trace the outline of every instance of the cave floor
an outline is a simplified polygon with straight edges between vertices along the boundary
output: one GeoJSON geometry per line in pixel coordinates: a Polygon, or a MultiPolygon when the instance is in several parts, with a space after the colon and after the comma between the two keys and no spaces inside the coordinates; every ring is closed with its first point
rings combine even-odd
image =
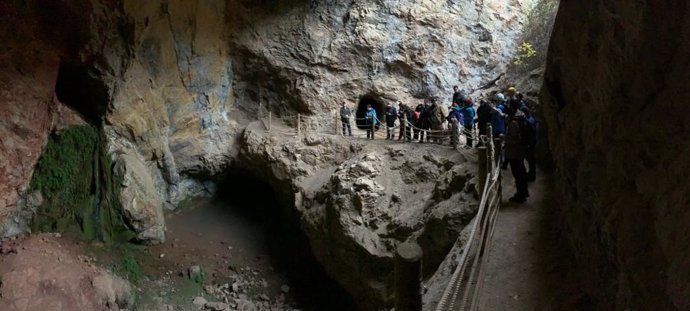
{"type": "Polygon", "coordinates": [[[557,233],[558,228],[552,212],[557,201],[553,195],[551,176],[541,176],[529,186],[530,197],[527,202],[520,205],[510,203],[507,199],[515,193],[515,187],[510,170],[503,170],[503,195],[504,201],[498,217],[485,278],[479,302],[479,310],[485,311],[502,310],[577,310],[576,304],[581,297],[572,273],[571,259],[557,233]]]}

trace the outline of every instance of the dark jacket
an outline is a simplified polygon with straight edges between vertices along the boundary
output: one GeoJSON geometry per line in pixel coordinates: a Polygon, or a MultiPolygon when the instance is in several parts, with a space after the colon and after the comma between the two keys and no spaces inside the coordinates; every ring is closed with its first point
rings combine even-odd
{"type": "Polygon", "coordinates": [[[351,110],[347,107],[341,107],[340,110],[340,116],[342,121],[348,121],[351,115],[351,110]]]}
{"type": "Polygon", "coordinates": [[[526,141],[527,145],[532,148],[536,146],[537,140],[537,124],[536,120],[533,115],[529,114],[531,115],[526,116],[526,136],[527,134],[526,141]]]}
{"type": "Polygon", "coordinates": [[[493,110],[489,104],[485,102],[478,107],[477,112],[477,121],[479,126],[483,128],[485,128],[487,123],[491,123],[491,116],[492,110],[493,110]]]}
{"type": "Polygon", "coordinates": [[[464,92],[460,91],[453,93],[452,103],[456,104],[460,106],[462,105],[462,99],[467,96],[466,95],[464,92]]]}
{"type": "Polygon", "coordinates": [[[392,106],[389,107],[388,106],[385,113],[386,121],[389,124],[394,124],[397,118],[397,115],[398,113],[396,108],[392,106]]]}
{"type": "Polygon", "coordinates": [[[419,118],[417,122],[417,127],[424,129],[426,129],[430,127],[429,120],[429,108],[423,104],[421,104],[417,106],[415,110],[419,112],[420,114],[419,118]]]}
{"type": "Polygon", "coordinates": [[[402,126],[403,125],[407,125],[407,122],[413,123],[412,111],[407,107],[405,107],[398,110],[398,118],[402,126]]]}
{"type": "Polygon", "coordinates": [[[520,110],[507,120],[507,128],[505,138],[505,145],[504,150],[506,159],[511,160],[517,160],[524,159],[527,149],[527,122],[524,113],[523,114],[520,110]]]}

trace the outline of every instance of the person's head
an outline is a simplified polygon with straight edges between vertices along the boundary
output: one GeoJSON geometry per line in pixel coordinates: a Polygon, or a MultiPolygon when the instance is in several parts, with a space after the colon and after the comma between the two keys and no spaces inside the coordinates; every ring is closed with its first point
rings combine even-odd
{"type": "Polygon", "coordinates": [[[465,105],[463,106],[470,106],[472,105],[472,101],[470,97],[465,97],[462,99],[462,103],[465,105]]]}
{"type": "Polygon", "coordinates": [[[373,109],[371,105],[372,104],[367,104],[367,110],[372,110],[373,109]]]}
{"type": "Polygon", "coordinates": [[[508,96],[514,96],[516,93],[517,92],[515,87],[509,87],[506,92],[508,96]]]}
{"type": "Polygon", "coordinates": [[[499,103],[505,101],[505,96],[501,93],[497,93],[495,96],[495,101],[499,103]]]}
{"type": "Polygon", "coordinates": [[[432,97],[431,100],[430,99],[432,105],[437,105],[438,103],[438,98],[436,97],[432,97]]]}
{"type": "Polygon", "coordinates": [[[488,102],[486,100],[482,99],[481,101],[480,99],[480,105],[488,105],[488,102]]]}
{"type": "Polygon", "coordinates": [[[523,100],[524,99],[524,95],[520,92],[516,92],[516,98],[520,100],[523,100]]]}
{"type": "Polygon", "coordinates": [[[344,102],[342,102],[341,105],[341,107],[346,107],[346,103],[344,102]]]}
{"type": "Polygon", "coordinates": [[[453,88],[454,92],[458,92],[459,88],[456,84],[454,87],[453,85],[453,88]]]}
{"type": "Polygon", "coordinates": [[[394,106],[393,105],[393,103],[392,102],[388,102],[387,106],[390,107],[394,106]]]}

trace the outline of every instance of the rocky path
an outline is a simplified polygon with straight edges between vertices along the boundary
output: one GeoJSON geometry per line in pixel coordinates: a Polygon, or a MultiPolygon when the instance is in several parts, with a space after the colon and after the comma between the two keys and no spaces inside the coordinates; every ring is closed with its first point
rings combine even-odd
{"type": "Polygon", "coordinates": [[[550,212],[556,202],[553,198],[550,177],[540,176],[536,182],[530,184],[530,197],[526,203],[519,205],[508,203],[507,199],[514,194],[515,189],[510,170],[504,170],[503,193],[504,202],[499,215],[479,305],[479,310],[487,311],[500,310],[572,310],[577,309],[574,305],[577,295],[575,284],[567,280],[572,279],[567,273],[569,267],[569,258],[556,232],[555,222],[550,212]]]}

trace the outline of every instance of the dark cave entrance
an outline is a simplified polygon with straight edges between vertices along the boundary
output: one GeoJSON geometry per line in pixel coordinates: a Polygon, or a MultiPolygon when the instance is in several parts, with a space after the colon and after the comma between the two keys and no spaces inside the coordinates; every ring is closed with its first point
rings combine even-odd
{"type": "Polygon", "coordinates": [[[87,66],[64,61],[60,64],[55,90],[57,98],[63,103],[71,107],[82,115],[86,120],[95,125],[99,125],[106,112],[109,100],[109,95],[108,88],[95,72],[87,66]]]}
{"type": "Polygon", "coordinates": [[[386,107],[383,101],[379,98],[373,95],[365,95],[360,97],[355,115],[356,117],[356,124],[359,129],[367,129],[367,123],[364,119],[366,115],[367,107],[369,104],[376,110],[377,116],[379,120],[383,120],[384,115],[386,107]]]}
{"type": "Polygon", "coordinates": [[[274,273],[278,273],[286,277],[291,288],[290,293],[298,309],[309,311],[331,310],[336,311],[356,310],[357,306],[352,296],[331,278],[314,256],[307,237],[302,231],[298,216],[293,208],[281,201],[280,196],[272,186],[246,169],[237,168],[231,171],[218,186],[218,193],[213,203],[218,206],[220,212],[232,214],[238,226],[250,225],[261,231],[250,238],[264,249],[274,273]]]}

